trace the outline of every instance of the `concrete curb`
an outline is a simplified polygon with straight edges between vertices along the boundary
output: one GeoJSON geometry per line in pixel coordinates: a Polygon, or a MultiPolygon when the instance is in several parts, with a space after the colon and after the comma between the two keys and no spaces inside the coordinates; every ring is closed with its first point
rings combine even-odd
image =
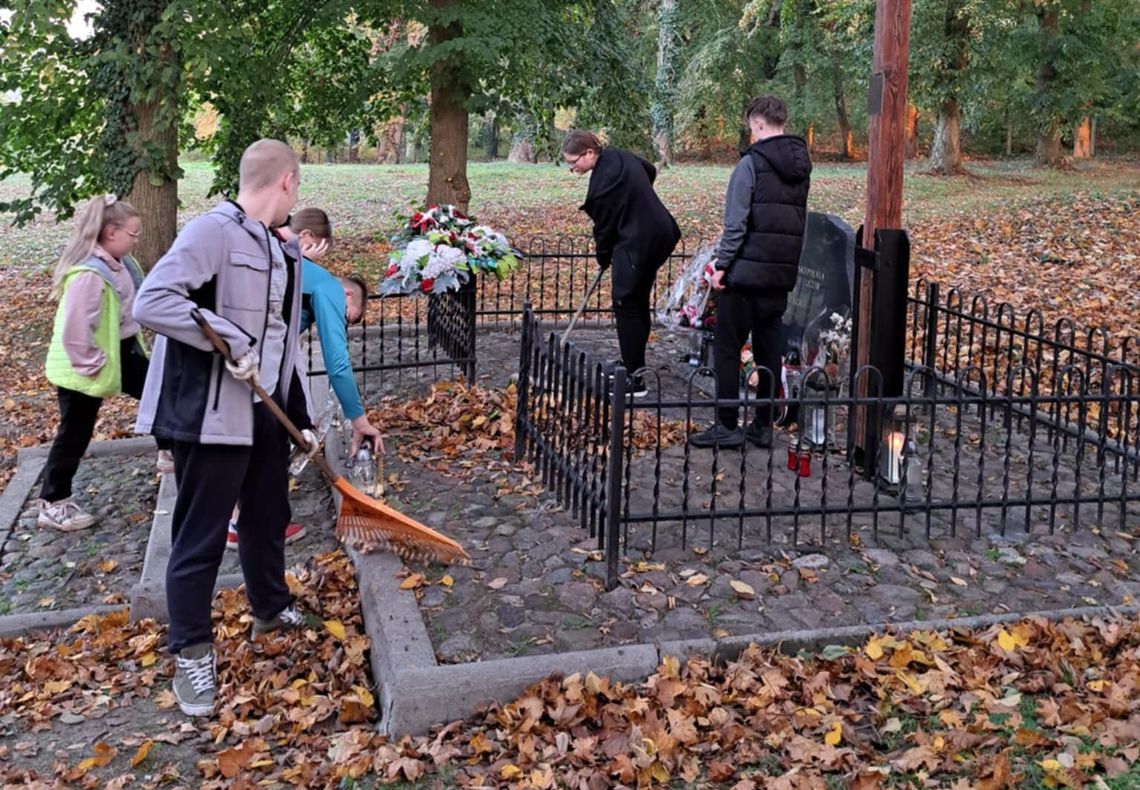
{"type": "Polygon", "coordinates": [[[17,469],[0,496],[0,548],[6,542],[24,509],[24,504],[32,493],[46,462],[46,454],[42,457],[33,456],[26,459],[18,459],[17,469]]]}
{"type": "MultiPolygon", "coordinates": [[[[113,455],[128,455],[143,454],[157,450],[153,437],[144,436],[120,439],[93,441],[90,445],[84,457],[101,457],[113,455]]],[[[50,444],[43,444],[32,447],[19,449],[17,453],[17,463],[21,465],[32,459],[46,458],[50,449],[50,444]]]]}
{"type": "Polygon", "coordinates": [[[121,603],[117,605],[97,605],[58,610],[0,616],[0,637],[13,637],[45,629],[68,628],[83,618],[92,614],[101,615],[125,609],[121,603]]]}

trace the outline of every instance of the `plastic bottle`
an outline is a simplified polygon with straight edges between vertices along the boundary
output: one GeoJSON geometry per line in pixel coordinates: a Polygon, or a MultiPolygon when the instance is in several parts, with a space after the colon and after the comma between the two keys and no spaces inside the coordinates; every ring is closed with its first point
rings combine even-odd
{"type": "MultiPolygon", "coordinates": [[[[318,444],[322,443],[329,429],[335,421],[335,417],[338,407],[330,398],[314,418],[315,427],[314,431],[317,437],[318,444]]],[[[296,447],[290,458],[289,473],[294,476],[299,475],[307,465],[310,457],[302,448],[296,447]]]]}

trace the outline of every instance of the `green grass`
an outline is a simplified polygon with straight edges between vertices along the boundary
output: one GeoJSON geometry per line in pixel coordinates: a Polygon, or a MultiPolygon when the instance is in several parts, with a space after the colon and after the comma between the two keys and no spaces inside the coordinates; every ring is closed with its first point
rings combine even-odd
{"type": "MultiPolygon", "coordinates": [[[[920,162],[908,164],[904,182],[904,224],[912,224],[933,216],[959,213],[974,214],[998,207],[1051,195],[1087,191],[1111,194],[1134,191],[1140,167],[1135,161],[1097,161],[1081,164],[1079,170],[1062,172],[1036,169],[1026,160],[969,163],[973,176],[948,178],[923,175],[920,162]]],[[[472,163],[467,167],[472,193],[471,212],[521,240],[534,235],[589,235],[589,221],[579,209],[588,181],[552,164],[472,163]]],[[[395,212],[405,212],[423,200],[427,188],[428,165],[344,165],[303,165],[299,204],[321,206],[329,212],[338,235],[386,238],[397,227],[395,212]]],[[[680,165],[662,171],[655,186],[688,236],[714,234],[719,226],[729,165],[680,165]]],[[[70,223],[56,224],[51,217],[42,217],[22,230],[9,226],[10,216],[0,214],[0,267],[40,273],[50,266],[70,231],[70,223]]],[[[819,163],[813,173],[810,209],[839,214],[854,226],[863,220],[866,164],[819,163]]],[[[209,208],[217,200],[208,196],[213,171],[207,162],[184,162],[185,177],[179,182],[180,224],[209,208]]],[[[31,180],[22,175],[0,182],[0,200],[27,195],[31,180]]]]}

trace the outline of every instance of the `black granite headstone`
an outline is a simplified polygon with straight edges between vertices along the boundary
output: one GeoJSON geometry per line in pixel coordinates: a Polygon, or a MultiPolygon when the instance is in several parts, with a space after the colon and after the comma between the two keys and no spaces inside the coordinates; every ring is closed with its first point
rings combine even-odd
{"type": "Polygon", "coordinates": [[[845,314],[851,310],[854,267],[855,235],[853,229],[842,219],[834,215],[812,212],[808,214],[796,286],[789,296],[788,305],[783,318],[786,344],[785,353],[792,350],[799,351],[805,326],[822,315],[827,316],[834,312],[845,314]]]}

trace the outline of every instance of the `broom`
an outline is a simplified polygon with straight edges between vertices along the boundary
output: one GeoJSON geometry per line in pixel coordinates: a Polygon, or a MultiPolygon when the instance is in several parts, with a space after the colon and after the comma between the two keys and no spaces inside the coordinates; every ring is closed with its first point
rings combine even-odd
{"type": "MultiPolygon", "coordinates": [[[[385,545],[404,560],[429,562],[434,560],[446,564],[467,564],[470,560],[469,555],[457,542],[358,491],[332,469],[321,453],[314,453],[310,458],[341,495],[341,506],[337,521],[336,533],[343,540],[354,540],[385,545]]],[[[302,434],[279,406],[255,380],[248,380],[249,385],[274,416],[286,429],[295,444],[302,449],[310,449],[302,434]]],[[[192,309],[191,316],[224,359],[232,360],[228,345],[208,323],[198,309],[192,309]]]]}

